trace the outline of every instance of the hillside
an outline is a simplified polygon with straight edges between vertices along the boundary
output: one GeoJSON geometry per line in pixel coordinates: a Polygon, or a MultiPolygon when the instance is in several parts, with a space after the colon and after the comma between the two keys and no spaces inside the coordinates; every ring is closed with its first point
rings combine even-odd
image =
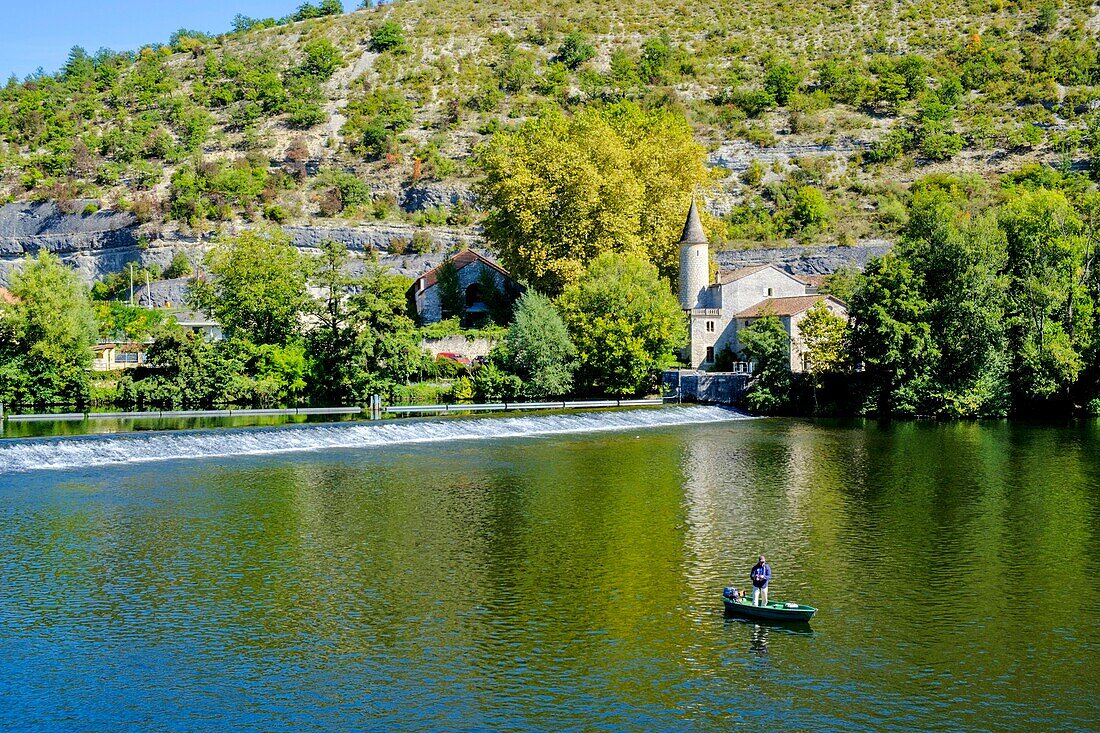
{"type": "Polygon", "coordinates": [[[73,214],[106,208],[132,212],[144,242],[198,236],[266,219],[288,226],[355,226],[372,221],[411,235],[389,237],[387,248],[422,252],[453,245],[455,227],[475,237],[480,217],[470,186],[480,174],[471,155],[498,129],[514,126],[550,105],[569,109],[624,98],[681,110],[707,147],[717,184],[704,194],[711,211],[726,222],[711,237],[730,247],[889,241],[904,223],[908,183],[935,172],[968,173],[987,180],[1035,161],[1072,169],[1089,165],[1091,118],[1098,101],[1097,13],[1085,0],[1030,2],[929,0],[788,2],[667,2],[407,0],[374,8],[278,25],[242,20],[237,31],[218,37],[178,34],[169,45],[127,54],[75,52],[58,74],[9,83],[0,93],[0,195],[7,201],[54,201],[73,214]],[[804,216],[790,217],[794,192],[808,188],[820,193],[804,216]],[[450,227],[446,242],[432,234],[436,226],[450,227]]]}

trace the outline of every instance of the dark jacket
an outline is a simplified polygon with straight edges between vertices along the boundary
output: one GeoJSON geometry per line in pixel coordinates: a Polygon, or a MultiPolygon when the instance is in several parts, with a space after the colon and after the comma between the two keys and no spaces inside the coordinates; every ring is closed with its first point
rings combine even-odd
{"type": "Polygon", "coordinates": [[[766,588],[772,576],[772,572],[769,566],[765,563],[757,563],[750,571],[750,578],[754,587],[761,588],[766,588]],[[760,572],[763,576],[761,580],[757,577],[760,572]]]}

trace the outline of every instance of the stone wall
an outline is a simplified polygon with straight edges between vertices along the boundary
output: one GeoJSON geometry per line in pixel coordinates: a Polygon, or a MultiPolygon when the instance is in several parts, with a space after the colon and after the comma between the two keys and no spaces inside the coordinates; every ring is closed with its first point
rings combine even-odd
{"type": "Polygon", "coordinates": [[[488,355],[497,342],[484,338],[469,338],[459,335],[434,339],[425,339],[421,340],[421,346],[431,352],[433,356],[437,356],[441,353],[451,353],[471,359],[471,360],[488,355]]]}
{"type": "Polygon", "coordinates": [[[675,395],[678,389],[682,401],[732,405],[739,401],[747,389],[751,374],[720,372],[709,372],[686,370],[666,370],[661,377],[665,395],[675,395]]]}

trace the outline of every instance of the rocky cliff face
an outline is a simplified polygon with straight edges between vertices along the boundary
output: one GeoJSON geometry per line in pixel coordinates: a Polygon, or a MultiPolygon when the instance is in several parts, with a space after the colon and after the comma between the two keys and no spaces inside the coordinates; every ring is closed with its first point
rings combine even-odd
{"type": "Polygon", "coordinates": [[[728,250],[717,253],[716,258],[721,269],[733,269],[756,264],[776,264],[791,273],[801,275],[830,274],[843,267],[864,268],[872,257],[880,256],[889,251],[892,244],[883,240],[871,240],[856,246],[789,246],[743,250],[728,250]]]}
{"type": "MultiPolygon", "coordinates": [[[[131,263],[139,266],[156,265],[166,268],[177,251],[183,251],[194,262],[199,262],[213,243],[211,239],[184,236],[176,232],[143,232],[132,215],[125,212],[102,211],[92,214],[66,214],[54,203],[12,204],[0,207],[0,284],[7,284],[12,271],[24,256],[48,250],[75,268],[85,282],[90,283],[111,273],[123,270],[131,263]]],[[[356,253],[377,252],[384,262],[403,274],[413,276],[439,262],[442,255],[392,254],[394,250],[403,251],[419,231],[432,240],[434,250],[447,251],[478,245],[479,232],[476,228],[420,227],[398,222],[366,222],[355,226],[337,227],[294,226],[285,228],[295,245],[304,251],[314,250],[327,240],[340,242],[356,253]]]]}
{"type": "MultiPolygon", "coordinates": [[[[133,216],[125,212],[102,211],[86,214],[66,214],[53,203],[11,204],[0,207],[0,286],[7,283],[20,258],[46,250],[73,266],[88,284],[111,273],[123,270],[131,263],[140,266],[155,264],[165,269],[177,251],[185,252],[194,263],[200,262],[213,240],[185,236],[175,232],[142,232],[133,216]]],[[[482,244],[477,227],[421,227],[399,222],[363,222],[351,227],[290,226],[285,228],[295,245],[304,251],[314,251],[326,240],[338,241],[357,254],[377,253],[382,263],[399,273],[413,278],[442,261],[443,253],[482,244]],[[425,254],[402,253],[417,232],[424,232],[433,241],[433,252],[425,254]]],[[[847,265],[863,268],[871,257],[884,253],[891,245],[885,241],[874,241],[851,247],[826,246],[810,247],[795,246],[718,252],[717,259],[723,269],[758,263],[777,263],[796,274],[825,274],[847,265]]]]}

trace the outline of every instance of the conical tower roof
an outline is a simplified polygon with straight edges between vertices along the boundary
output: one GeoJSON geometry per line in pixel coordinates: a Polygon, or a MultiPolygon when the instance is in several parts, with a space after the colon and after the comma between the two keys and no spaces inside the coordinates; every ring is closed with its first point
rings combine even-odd
{"type": "Polygon", "coordinates": [[[707,243],[708,239],[702,226],[694,197],[693,196],[680,241],[681,244],[696,244],[707,243]]]}

